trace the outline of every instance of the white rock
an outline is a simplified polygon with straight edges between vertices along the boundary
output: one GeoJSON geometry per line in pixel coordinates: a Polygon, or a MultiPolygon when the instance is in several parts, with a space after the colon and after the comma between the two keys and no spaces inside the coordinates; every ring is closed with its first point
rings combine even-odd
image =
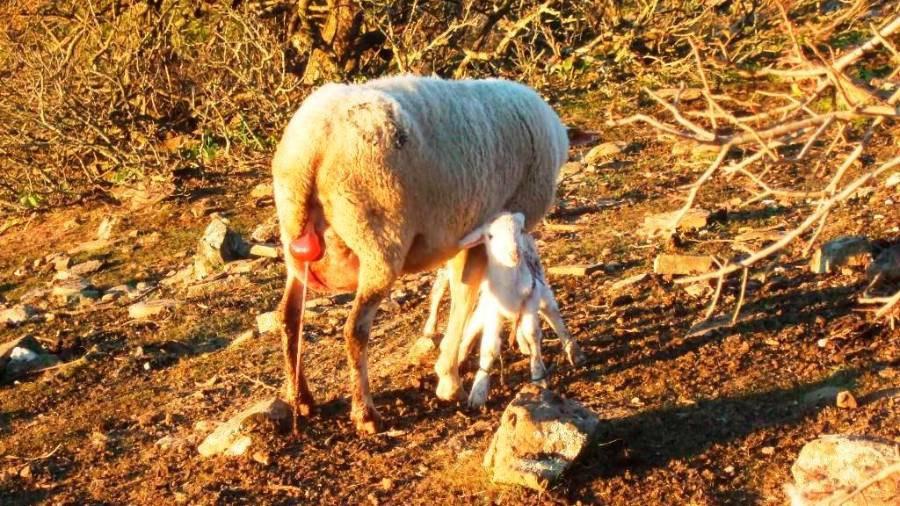
{"type": "Polygon", "coordinates": [[[71,275],[78,276],[83,276],[94,273],[99,270],[103,267],[103,262],[99,260],[90,260],[71,266],[68,271],[71,275]]]}
{"type": "Polygon", "coordinates": [[[849,264],[866,264],[871,258],[871,244],[867,238],[862,236],[847,236],[828,241],[816,250],[810,262],[810,271],[817,274],[831,273],[841,266],[849,264]]]}
{"type": "Polygon", "coordinates": [[[627,147],[627,143],[619,141],[608,142],[602,143],[592,148],[584,157],[583,162],[589,165],[594,165],[599,163],[606,159],[622,153],[623,150],[627,147]]]}
{"type": "Polygon", "coordinates": [[[114,228],[118,221],[118,218],[114,217],[106,216],[101,222],[98,227],[96,234],[97,239],[102,240],[107,240],[111,239],[112,233],[114,228]]]}
{"type": "Polygon", "coordinates": [[[542,491],[560,476],[576,459],[588,444],[599,421],[598,417],[574,400],[563,399],[553,392],[529,383],[524,387],[505,410],[501,418],[501,425],[492,440],[483,462],[484,467],[488,470],[494,482],[520,485],[542,491]]]}
{"type": "Polygon", "coordinates": [[[252,189],[250,194],[251,198],[258,200],[260,199],[271,198],[273,197],[273,188],[272,184],[266,183],[260,183],[252,189]]]}
{"type": "Polygon", "coordinates": [[[408,354],[408,359],[411,364],[417,365],[424,364],[434,358],[437,354],[438,347],[431,336],[424,336],[417,339],[411,348],[408,354]]]}
{"type": "Polygon", "coordinates": [[[230,229],[226,220],[215,214],[205,230],[202,238],[198,246],[197,254],[198,258],[202,258],[212,268],[218,268],[230,261],[246,257],[249,252],[249,246],[238,233],[230,229]]]}
{"type": "Polygon", "coordinates": [[[279,423],[288,419],[291,415],[290,406],[279,399],[272,399],[262,401],[239,413],[221,425],[207,437],[198,447],[198,452],[205,457],[221,454],[230,455],[240,455],[245,453],[252,445],[253,440],[251,436],[245,433],[249,426],[260,423],[279,423]]]}
{"type": "Polygon", "coordinates": [[[839,500],[886,468],[900,462],[900,446],[890,441],[862,436],[826,435],[807,443],[801,450],[791,470],[795,482],[785,487],[792,506],[806,506],[830,504],[842,504],[848,506],[882,506],[895,505],[900,489],[900,473],[894,473],[868,486],[864,492],[845,502],[839,500]]]}
{"type": "Polygon", "coordinates": [[[21,347],[15,347],[10,354],[9,357],[10,362],[28,362],[37,359],[39,355],[33,351],[27,348],[21,347]]]}
{"type": "Polygon", "coordinates": [[[260,334],[263,334],[277,330],[279,323],[279,319],[276,311],[269,312],[260,314],[256,317],[257,329],[260,334]]]}
{"type": "Polygon", "coordinates": [[[32,306],[25,304],[20,304],[0,311],[0,324],[3,324],[12,326],[21,324],[26,322],[33,317],[38,314],[38,310],[32,306]]]}
{"type": "Polygon", "coordinates": [[[176,306],[177,302],[171,299],[159,299],[145,302],[139,302],[129,306],[128,310],[129,316],[133,319],[140,319],[147,318],[158,315],[167,310],[176,306]]]}
{"type": "Polygon", "coordinates": [[[264,243],[262,244],[255,244],[250,247],[249,254],[253,256],[261,257],[274,258],[278,258],[279,256],[280,249],[277,245],[264,243]]]}

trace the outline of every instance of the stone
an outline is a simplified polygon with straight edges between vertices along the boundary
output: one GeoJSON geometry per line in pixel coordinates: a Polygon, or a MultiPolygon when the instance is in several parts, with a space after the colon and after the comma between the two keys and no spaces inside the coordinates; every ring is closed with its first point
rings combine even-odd
{"type": "Polygon", "coordinates": [[[56,254],[52,260],[53,266],[55,271],[59,272],[63,271],[67,271],[71,264],[71,257],[64,255],[60,254],[56,254]]]}
{"type": "Polygon", "coordinates": [[[153,177],[148,179],[144,179],[133,185],[119,185],[114,187],[110,193],[116,199],[123,203],[127,204],[131,210],[138,210],[160,202],[174,193],[175,189],[175,184],[171,179],[164,177],[153,177]]]}
{"type": "Polygon", "coordinates": [[[273,188],[272,184],[268,183],[260,183],[253,188],[250,193],[250,197],[255,200],[260,200],[264,199],[273,198],[273,188]]]}
{"type": "Polygon", "coordinates": [[[229,344],[229,348],[235,348],[241,346],[246,343],[253,340],[257,337],[257,333],[255,329],[251,329],[241,333],[234,338],[229,344]]]}
{"type": "Polygon", "coordinates": [[[140,293],[140,291],[130,285],[122,284],[107,289],[101,299],[102,301],[106,302],[113,301],[125,296],[132,298],[136,298],[140,293]]]}
{"type": "Polygon", "coordinates": [[[830,273],[845,265],[867,265],[871,258],[871,242],[864,236],[845,236],[826,242],[815,251],[810,262],[810,271],[816,274],[830,273]]]}
{"type": "Polygon", "coordinates": [[[253,441],[252,435],[247,434],[253,427],[263,423],[279,424],[290,419],[291,413],[290,405],[279,399],[271,399],[261,401],[246,409],[220,425],[197,447],[201,456],[206,457],[222,454],[233,456],[245,454],[252,445],[253,441]]]}
{"type": "Polygon", "coordinates": [[[889,176],[885,181],[884,186],[887,188],[892,188],[896,186],[900,185],[900,171],[889,176]]]}
{"type": "Polygon", "coordinates": [[[843,502],[844,497],[890,466],[896,466],[900,461],[900,445],[890,441],[872,437],[844,435],[824,435],[804,445],[791,469],[794,483],[786,485],[785,489],[792,506],[827,504],[842,504],[846,506],[880,506],[895,505],[900,489],[900,473],[895,472],[869,485],[864,492],[843,502]]]}
{"type": "Polygon", "coordinates": [[[414,365],[422,365],[430,362],[437,358],[438,350],[438,346],[433,337],[429,336],[425,336],[418,338],[408,352],[408,362],[414,365]]]}
{"type": "Polygon", "coordinates": [[[530,384],[524,387],[504,411],[499,428],[494,435],[483,461],[483,465],[488,471],[493,482],[515,484],[542,491],[559,477],[578,457],[588,444],[599,422],[599,418],[576,401],[562,398],[552,391],[530,384]]]}
{"type": "MultiPolygon", "coordinates": [[[[645,217],[641,231],[646,235],[652,237],[668,231],[670,224],[680,211],[671,212],[652,215],[645,217]]],[[[678,231],[690,231],[704,229],[707,225],[710,218],[710,212],[703,209],[692,208],[687,211],[678,223],[677,228],[678,231]]]]}
{"type": "Polygon", "coordinates": [[[257,315],[256,320],[258,334],[264,334],[277,330],[279,323],[279,318],[277,312],[273,311],[257,315]]]}
{"type": "Polygon", "coordinates": [[[69,274],[76,276],[84,276],[96,272],[102,268],[104,264],[101,260],[90,260],[72,266],[68,269],[69,274]]]}
{"type": "Polygon", "coordinates": [[[44,353],[45,351],[39,342],[34,338],[28,335],[26,335],[4,343],[0,343],[0,371],[4,368],[10,359],[14,350],[19,349],[26,349],[38,354],[44,353]]]}
{"type": "Polygon", "coordinates": [[[96,238],[99,240],[110,240],[112,236],[112,233],[115,227],[118,222],[118,218],[114,217],[106,216],[101,222],[98,226],[96,234],[96,238]]]}
{"type": "Polygon", "coordinates": [[[196,279],[202,279],[195,276],[195,265],[189,265],[176,271],[159,282],[164,286],[179,286],[184,285],[196,279]]]}
{"type": "Polygon", "coordinates": [[[277,242],[279,235],[279,229],[277,220],[277,216],[273,215],[265,221],[257,226],[253,231],[251,235],[251,239],[256,242],[266,243],[267,242],[277,242]]]}
{"type": "Polygon", "coordinates": [[[136,303],[129,306],[128,311],[129,317],[133,319],[144,319],[159,315],[165,311],[175,307],[178,303],[174,300],[170,299],[158,299],[150,301],[136,303]]]}
{"type": "Polygon", "coordinates": [[[251,256],[273,258],[278,258],[281,250],[278,246],[274,244],[263,243],[261,244],[255,244],[250,247],[249,253],[251,256]]]}
{"type": "Polygon", "coordinates": [[[19,325],[28,321],[38,314],[40,312],[34,307],[27,304],[20,304],[1,310],[0,311],[0,324],[11,326],[19,325]]]}
{"type": "Polygon", "coordinates": [[[611,141],[599,144],[586,153],[583,159],[584,163],[590,165],[596,165],[611,157],[621,154],[627,146],[627,142],[617,141],[611,141]]]}
{"type": "Polygon", "coordinates": [[[679,102],[683,103],[697,100],[703,97],[703,93],[701,89],[697,88],[686,88],[682,89],[678,88],[663,88],[655,91],[654,93],[662,99],[673,101],[678,98],[679,102]]]}
{"type": "Polygon", "coordinates": [[[659,254],[654,261],[654,272],[658,274],[675,275],[700,274],[711,271],[715,266],[713,257],[706,255],[688,255],[666,254],[659,254]]]}
{"type": "Polygon", "coordinates": [[[106,240],[91,240],[79,244],[66,251],[70,255],[75,255],[83,253],[89,253],[96,252],[107,249],[112,245],[112,241],[106,240]]]}
{"type": "Polygon", "coordinates": [[[85,280],[80,278],[76,278],[69,281],[55,285],[51,291],[51,295],[55,297],[66,297],[77,294],[86,289],[89,289],[91,285],[85,280]]]}
{"type": "Polygon", "coordinates": [[[835,401],[839,392],[842,391],[838,388],[833,386],[824,386],[806,393],[803,397],[803,403],[810,406],[825,403],[830,403],[835,401]]]}
{"type": "Polygon", "coordinates": [[[203,260],[211,270],[220,268],[230,261],[247,257],[249,253],[249,246],[238,233],[229,228],[227,220],[215,214],[206,229],[197,249],[197,258],[203,260]]]}
{"type": "Polygon", "coordinates": [[[837,407],[844,409],[857,409],[857,402],[853,395],[848,391],[845,390],[838,393],[836,397],[836,403],[837,407]]]}
{"type": "Polygon", "coordinates": [[[615,291],[621,290],[636,283],[639,283],[648,278],[648,273],[640,273],[629,277],[621,279],[615,282],[610,288],[615,291]]]}
{"type": "Polygon", "coordinates": [[[80,304],[90,302],[101,297],[102,294],[84,279],[76,277],[56,285],[51,289],[51,295],[60,301],[65,304],[80,304]]]}
{"type": "Polygon", "coordinates": [[[16,346],[10,351],[4,369],[4,374],[7,379],[14,378],[30,372],[36,371],[59,364],[60,360],[54,355],[35,351],[29,347],[16,346]]]}
{"type": "Polygon", "coordinates": [[[595,263],[593,264],[562,265],[549,267],[546,272],[550,275],[581,276],[588,276],[603,269],[603,263],[595,263]]]}
{"type": "Polygon", "coordinates": [[[269,453],[264,451],[255,451],[252,456],[253,460],[262,465],[266,466],[270,465],[272,461],[271,457],[269,453]]]}

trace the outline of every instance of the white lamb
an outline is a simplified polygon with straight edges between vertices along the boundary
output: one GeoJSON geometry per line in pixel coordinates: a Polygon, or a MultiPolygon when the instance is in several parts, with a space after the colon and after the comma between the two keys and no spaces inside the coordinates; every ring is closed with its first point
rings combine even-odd
{"type": "MultiPolygon", "coordinates": [[[[569,362],[576,366],[584,361],[584,354],[568,332],[562,319],[554,295],[545,278],[535,242],[525,229],[525,217],[520,213],[503,212],[467,235],[461,242],[461,247],[468,248],[485,242],[488,261],[486,275],[481,284],[478,304],[465,330],[459,351],[459,362],[463,361],[478,333],[482,332],[479,366],[468,400],[469,407],[480,407],[485,404],[490,386],[490,370],[501,349],[500,334],[504,319],[512,320],[515,337],[521,350],[530,356],[531,380],[538,383],[545,379],[546,372],[541,353],[542,334],[539,316],[543,316],[559,337],[569,362]]],[[[446,284],[438,277],[432,297],[432,312],[436,314],[436,305],[446,284]]],[[[426,330],[434,328],[434,315],[430,315],[426,330]]]]}

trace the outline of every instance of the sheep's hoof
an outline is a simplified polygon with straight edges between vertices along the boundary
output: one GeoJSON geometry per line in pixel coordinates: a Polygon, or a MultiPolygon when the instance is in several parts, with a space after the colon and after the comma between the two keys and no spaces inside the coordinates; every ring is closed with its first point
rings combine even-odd
{"type": "Polygon", "coordinates": [[[358,410],[352,410],[351,414],[351,418],[355,425],[357,432],[364,435],[370,435],[378,433],[382,424],[382,418],[376,409],[371,406],[366,406],[362,409],[358,410]]]}
{"type": "Polygon", "coordinates": [[[459,381],[453,381],[453,379],[448,377],[440,377],[436,391],[436,396],[440,399],[446,401],[464,401],[466,398],[466,394],[459,381]]]}
{"type": "Polygon", "coordinates": [[[578,345],[573,343],[566,351],[567,358],[569,362],[572,366],[577,367],[581,366],[585,364],[587,360],[587,358],[585,354],[578,345]]]}

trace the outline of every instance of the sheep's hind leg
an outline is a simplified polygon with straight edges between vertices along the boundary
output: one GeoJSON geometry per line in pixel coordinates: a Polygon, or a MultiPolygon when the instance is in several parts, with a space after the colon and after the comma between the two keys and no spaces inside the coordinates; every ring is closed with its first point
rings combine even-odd
{"type": "Polygon", "coordinates": [[[541,294],[540,313],[560,339],[561,345],[569,363],[574,366],[579,366],[585,363],[586,357],[584,353],[569,332],[561,316],[559,308],[551,289],[546,286],[542,286],[541,294]]]}
{"type": "Polygon", "coordinates": [[[495,312],[491,314],[483,314],[483,331],[480,350],[479,363],[479,368],[476,374],[468,400],[468,407],[473,408],[481,408],[486,402],[490,386],[490,371],[494,362],[500,353],[501,345],[500,331],[502,325],[500,315],[495,312]]]}
{"type": "Polygon", "coordinates": [[[308,416],[315,405],[305,377],[302,360],[302,338],[299,334],[299,329],[302,306],[302,294],[303,286],[293,273],[289,272],[283,296],[279,308],[281,323],[282,345],[285,367],[285,388],[286,400],[293,406],[295,415],[308,416]],[[296,368],[299,363],[299,372],[296,368]]]}
{"type": "Polygon", "coordinates": [[[360,272],[360,280],[365,282],[359,285],[352,308],[344,329],[351,383],[351,419],[354,423],[358,432],[372,434],[379,432],[381,418],[373,403],[369,387],[367,364],[367,345],[373,320],[380,302],[388,295],[390,286],[395,276],[381,272],[375,272],[361,265],[360,272]]]}

